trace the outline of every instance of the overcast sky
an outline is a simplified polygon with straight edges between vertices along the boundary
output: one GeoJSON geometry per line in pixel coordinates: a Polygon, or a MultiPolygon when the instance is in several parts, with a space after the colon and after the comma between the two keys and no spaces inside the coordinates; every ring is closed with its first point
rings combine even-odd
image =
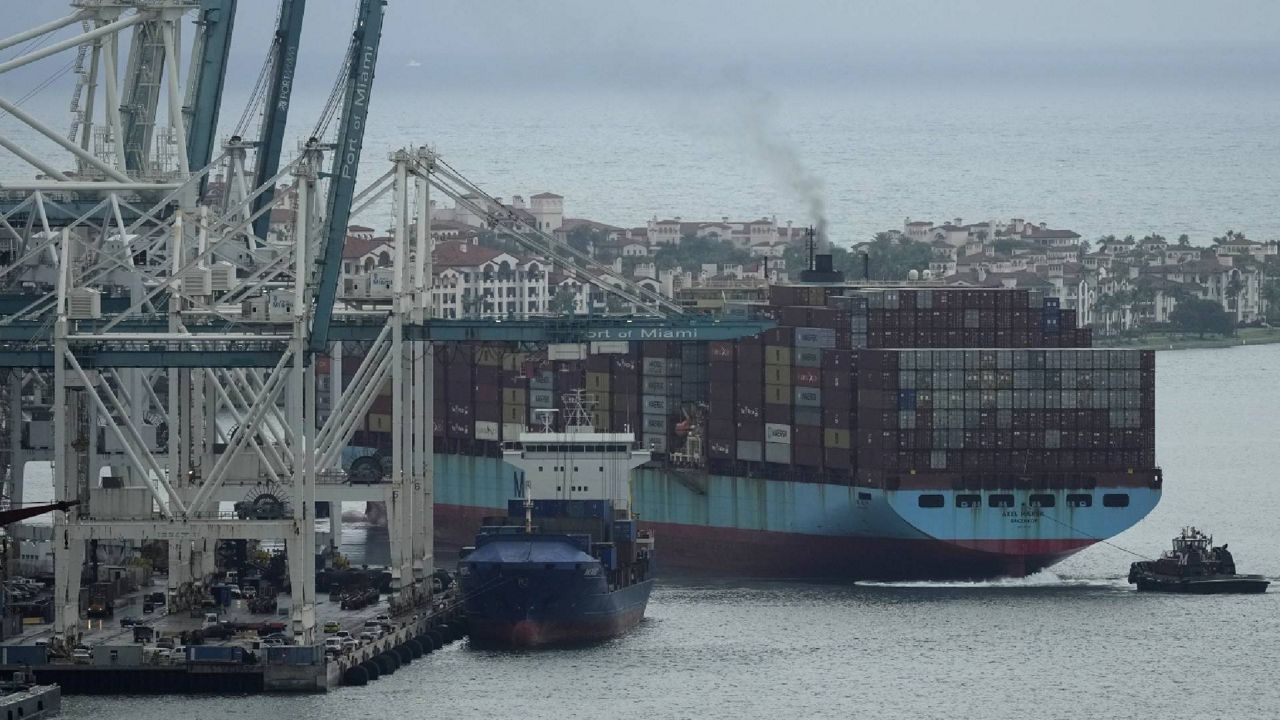
{"type": "MultiPolygon", "coordinates": [[[[378,81],[388,86],[523,88],[581,86],[696,86],[717,80],[728,70],[775,83],[943,83],[1071,78],[1092,81],[1273,83],[1280,64],[1280,3],[1265,0],[909,0],[850,2],[843,0],[647,0],[628,2],[591,0],[483,0],[389,0],[378,81]]],[[[296,87],[302,93],[327,91],[339,62],[334,50],[345,45],[355,4],[354,0],[309,0],[304,33],[303,62],[296,87]]],[[[275,1],[240,0],[235,35],[235,58],[227,89],[233,95],[252,83],[274,25],[275,1]]],[[[1,0],[6,33],[67,13],[67,3],[57,1],[1,0]]],[[[50,71],[0,78],[5,95],[21,92],[50,71]]]]}

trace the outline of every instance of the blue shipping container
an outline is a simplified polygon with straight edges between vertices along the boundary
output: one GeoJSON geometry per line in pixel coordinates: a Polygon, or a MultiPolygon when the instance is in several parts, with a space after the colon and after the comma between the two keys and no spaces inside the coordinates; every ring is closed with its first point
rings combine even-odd
{"type": "Polygon", "coordinates": [[[899,411],[914,411],[916,408],[916,390],[900,390],[898,393],[898,403],[899,411]]]}
{"type": "Polygon", "coordinates": [[[611,544],[602,544],[595,545],[601,563],[608,569],[613,570],[617,568],[617,559],[616,548],[611,544]]]}
{"type": "Polygon", "coordinates": [[[622,541],[634,541],[636,536],[636,525],[634,521],[628,520],[620,520],[614,522],[613,531],[613,538],[615,542],[622,541]]]}
{"type": "Polygon", "coordinates": [[[48,664],[48,650],[46,646],[23,645],[0,646],[0,664],[9,665],[23,665],[34,666],[48,664]]]}

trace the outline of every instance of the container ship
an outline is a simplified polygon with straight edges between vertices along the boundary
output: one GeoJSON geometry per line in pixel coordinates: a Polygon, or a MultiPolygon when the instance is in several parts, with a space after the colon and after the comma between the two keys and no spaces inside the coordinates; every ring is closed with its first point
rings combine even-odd
{"type": "Polygon", "coordinates": [[[568,396],[570,420],[562,433],[552,430],[553,409],[542,410],[544,421],[541,430],[521,433],[515,441],[504,441],[504,460],[517,471],[524,488],[519,498],[509,500],[505,516],[485,519],[472,547],[462,548],[458,566],[472,643],[503,647],[536,647],[602,641],[626,632],[641,622],[653,584],[654,537],[638,528],[629,507],[630,471],[651,459],[648,451],[634,449],[634,434],[595,432],[585,411],[589,401],[581,389],[568,396]]]}
{"type": "MultiPolygon", "coordinates": [[[[1035,290],[873,286],[841,283],[777,285],[751,310],[777,321],[766,333],[729,342],[635,342],[567,362],[500,344],[437,345],[435,381],[435,482],[437,553],[468,545],[484,517],[500,514],[519,489],[502,459],[501,442],[523,433],[538,408],[561,408],[561,395],[581,388],[596,399],[591,424],[603,431],[634,431],[653,459],[633,474],[633,508],[643,528],[663,538],[663,571],[778,578],[957,579],[1024,576],[1133,526],[1159,502],[1162,480],[1154,449],[1154,352],[1091,348],[1091,331],[1077,327],[1075,313],[1035,290]]],[[[376,402],[355,442],[374,447],[386,444],[388,398],[376,402]]]]}

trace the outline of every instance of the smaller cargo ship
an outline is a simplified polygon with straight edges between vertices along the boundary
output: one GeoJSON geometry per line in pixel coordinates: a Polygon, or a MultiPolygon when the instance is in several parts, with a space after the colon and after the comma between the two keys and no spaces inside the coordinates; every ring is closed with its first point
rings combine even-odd
{"type": "Polygon", "coordinates": [[[514,468],[512,481],[519,497],[508,502],[507,516],[485,519],[472,547],[462,549],[459,562],[459,574],[472,643],[500,647],[536,647],[597,642],[625,633],[641,621],[653,586],[654,538],[638,528],[629,503],[630,471],[649,460],[649,451],[633,449],[633,433],[596,433],[589,421],[590,398],[580,391],[564,400],[568,417],[558,433],[553,409],[541,414],[542,431],[521,433],[517,441],[504,448],[504,460],[514,468]]]}
{"type": "Polygon", "coordinates": [[[1128,579],[1140,591],[1203,594],[1265,593],[1270,581],[1260,575],[1237,575],[1234,559],[1225,543],[1221,546],[1214,546],[1212,537],[1193,527],[1183,528],[1179,536],[1174,538],[1172,550],[1164,552],[1158,560],[1132,563],[1128,579]]]}

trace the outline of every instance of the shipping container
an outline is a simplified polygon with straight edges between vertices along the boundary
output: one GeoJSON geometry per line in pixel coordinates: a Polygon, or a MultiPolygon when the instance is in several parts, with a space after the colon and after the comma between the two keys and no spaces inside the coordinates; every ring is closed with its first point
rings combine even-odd
{"type": "Polygon", "coordinates": [[[765,440],[769,443],[775,443],[790,444],[791,440],[791,428],[788,424],[770,423],[766,423],[765,428],[765,440]]]}

